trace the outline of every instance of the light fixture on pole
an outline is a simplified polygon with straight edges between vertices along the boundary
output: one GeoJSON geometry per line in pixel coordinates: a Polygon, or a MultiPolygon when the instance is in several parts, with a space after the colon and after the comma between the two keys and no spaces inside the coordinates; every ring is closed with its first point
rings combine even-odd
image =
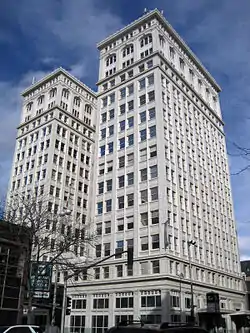
{"type": "Polygon", "coordinates": [[[190,313],[191,321],[193,324],[195,320],[194,309],[194,295],[193,286],[192,271],[191,258],[190,247],[196,245],[196,242],[192,240],[189,240],[187,243],[188,247],[188,251],[189,267],[189,273],[190,283],[191,301],[191,306],[190,313]]]}
{"type": "Polygon", "coordinates": [[[182,318],[182,296],[181,298],[182,290],[182,279],[184,278],[184,274],[183,273],[180,273],[176,275],[179,277],[179,299],[180,315],[180,321],[183,321],[181,320],[182,318]]]}

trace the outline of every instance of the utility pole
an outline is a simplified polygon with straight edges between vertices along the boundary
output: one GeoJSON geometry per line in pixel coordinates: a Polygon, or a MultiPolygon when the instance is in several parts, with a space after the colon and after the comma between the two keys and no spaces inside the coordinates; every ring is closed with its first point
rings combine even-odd
{"type": "Polygon", "coordinates": [[[187,242],[188,246],[188,250],[189,266],[189,273],[190,283],[191,301],[191,307],[190,312],[191,322],[193,323],[195,322],[194,305],[194,296],[193,287],[192,270],[191,259],[190,246],[195,246],[196,244],[196,242],[192,240],[191,240],[187,242]]]}

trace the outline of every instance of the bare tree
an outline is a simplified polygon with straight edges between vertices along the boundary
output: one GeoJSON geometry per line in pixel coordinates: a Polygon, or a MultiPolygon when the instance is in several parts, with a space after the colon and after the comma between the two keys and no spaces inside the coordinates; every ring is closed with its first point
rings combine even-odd
{"type": "MultiPolygon", "coordinates": [[[[90,229],[90,225],[84,225],[79,221],[74,221],[70,211],[66,210],[59,212],[53,210],[48,197],[32,194],[26,195],[18,193],[14,193],[4,202],[2,202],[2,219],[9,222],[9,226],[14,225],[20,226],[19,232],[15,227],[14,230],[16,239],[23,234],[22,230],[25,227],[29,236],[31,251],[30,265],[43,263],[43,270],[45,271],[52,266],[57,271],[71,272],[78,271],[80,267],[84,267],[89,259],[89,248],[95,245],[95,236],[90,229]]],[[[33,278],[32,283],[28,283],[28,292],[29,296],[28,311],[28,323],[31,319],[32,305],[34,299],[37,281],[41,270],[35,269],[33,272],[33,278]]]]}

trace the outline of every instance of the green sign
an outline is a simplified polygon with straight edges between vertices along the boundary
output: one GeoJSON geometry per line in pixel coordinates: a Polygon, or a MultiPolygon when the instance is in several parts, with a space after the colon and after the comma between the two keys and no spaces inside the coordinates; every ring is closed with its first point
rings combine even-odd
{"type": "Polygon", "coordinates": [[[34,292],[38,291],[49,292],[50,290],[51,281],[52,275],[52,265],[53,264],[40,262],[41,263],[33,262],[31,265],[30,281],[31,287],[34,292]]]}

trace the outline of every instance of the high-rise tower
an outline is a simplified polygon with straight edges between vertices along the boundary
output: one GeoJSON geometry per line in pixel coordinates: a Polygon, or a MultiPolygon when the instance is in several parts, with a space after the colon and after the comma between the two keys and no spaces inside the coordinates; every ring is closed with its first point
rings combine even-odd
{"type": "MultiPolygon", "coordinates": [[[[58,214],[67,209],[71,211],[71,221],[81,226],[90,221],[91,215],[91,203],[90,196],[91,192],[93,155],[94,151],[96,108],[96,95],[93,91],[62,68],[59,68],[39,81],[34,83],[22,93],[23,102],[21,122],[18,128],[12,171],[8,195],[9,201],[15,193],[23,194],[27,197],[37,195],[41,198],[45,197],[48,202],[48,210],[58,214]]],[[[42,260],[49,260],[48,253],[42,260]]],[[[79,257],[83,255],[79,249],[79,257]]]]}
{"type": "Polygon", "coordinates": [[[91,327],[95,332],[112,325],[119,319],[149,319],[154,322],[170,320],[180,322],[180,310],[183,321],[190,312],[191,301],[190,288],[190,279],[193,283],[195,312],[200,313],[206,306],[206,292],[213,290],[220,294],[222,308],[225,313],[244,307],[238,249],[233,211],[225,141],[219,98],[220,87],[181,38],[158,10],[153,10],[99,43],[100,61],[98,88],[98,107],[95,182],[95,220],[99,242],[96,246],[96,258],[103,258],[113,253],[118,248],[134,247],[134,265],[133,272],[126,267],[126,254],[111,259],[94,269],[87,280],[68,291],[73,297],[73,307],[68,323],[73,329],[79,326],[91,327]]]}

